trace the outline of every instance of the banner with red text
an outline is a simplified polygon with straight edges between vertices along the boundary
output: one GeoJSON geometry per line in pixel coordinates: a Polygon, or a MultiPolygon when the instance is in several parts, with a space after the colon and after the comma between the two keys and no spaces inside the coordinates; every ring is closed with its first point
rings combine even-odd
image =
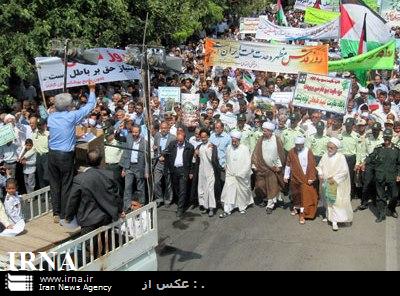
{"type": "Polygon", "coordinates": [[[351,79],[337,78],[307,73],[299,73],[299,74],[293,100],[293,105],[296,106],[314,109],[323,110],[334,113],[345,114],[348,99],[350,95],[351,87],[351,79]]]}
{"type": "MultiPolygon", "coordinates": [[[[93,81],[96,83],[103,83],[115,81],[119,81],[140,79],[140,70],[133,66],[127,64],[122,61],[126,50],[113,49],[111,48],[96,48],[99,52],[99,61],[97,65],[86,65],[78,63],[68,63],[67,72],[67,88],[85,85],[87,85],[89,80],[93,81]]],[[[41,87],[43,91],[58,89],[62,89],[64,84],[64,65],[61,59],[56,57],[37,57],[35,60],[41,87]]]]}
{"type": "Polygon", "coordinates": [[[238,68],[261,71],[265,71],[296,74],[300,72],[304,72],[320,74],[327,74],[328,70],[328,45],[308,46],[303,46],[283,44],[269,44],[257,42],[243,42],[228,40],[206,39],[205,50],[205,63],[207,67],[214,66],[238,68]]]}

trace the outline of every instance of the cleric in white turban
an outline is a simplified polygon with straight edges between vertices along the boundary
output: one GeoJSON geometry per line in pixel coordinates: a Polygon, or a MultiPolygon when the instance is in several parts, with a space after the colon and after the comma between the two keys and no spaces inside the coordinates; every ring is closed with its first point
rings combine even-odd
{"type": "Polygon", "coordinates": [[[248,206],[253,203],[251,188],[251,176],[252,172],[251,165],[251,154],[248,147],[240,143],[241,136],[241,132],[235,130],[230,133],[231,139],[231,145],[227,147],[226,158],[226,175],[224,187],[221,196],[221,200],[224,206],[224,213],[220,214],[220,218],[224,218],[231,214],[233,209],[238,208],[241,213],[245,213],[248,206]]]}
{"type": "Polygon", "coordinates": [[[230,133],[231,138],[234,138],[240,140],[242,135],[240,131],[235,130],[230,133]]]}
{"type": "Polygon", "coordinates": [[[273,131],[275,130],[275,124],[274,124],[270,122],[264,122],[262,126],[263,129],[267,129],[273,131]]]}
{"type": "Polygon", "coordinates": [[[350,200],[350,194],[351,190],[349,170],[345,157],[342,153],[337,151],[341,144],[339,139],[331,137],[327,145],[327,152],[322,157],[318,165],[317,169],[320,180],[320,186],[322,186],[322,197],[327,210],[327,219],[332,222],[332,227],[334,231],[338,230],[338,223],[352,222],[353,216],[353,212],[350,200]]]}
{"type": "MultiPolygon", "coordinates": [[[[341,144],[340,140],[334,137],[331,137],[328,142],[329,143],[331,143],[335,145],[337,149],[336,150],[340,148],[341,144]]],[[[329,153],[329,148],[328,151],[329,153]]]]}

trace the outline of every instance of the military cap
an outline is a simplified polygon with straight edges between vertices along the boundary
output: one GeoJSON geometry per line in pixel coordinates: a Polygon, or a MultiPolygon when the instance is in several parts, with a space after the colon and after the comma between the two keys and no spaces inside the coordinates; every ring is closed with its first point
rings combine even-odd
{"type": "Polygon", "coordinates": [[[391,129],[385,129],[383,133],[383,137],[386,138],[392,138],[393,136],[393,130],[391,129]]]}
{"type": "Polygon", "coordinates": [[[245,114],[240,113],[240,114],[237,115],[237,121],[246,121],[247,119],[245,114]]]}
{"type": "Polygon", "coordinates": [[[38,118],[37,120],[37,124],[38,126],[42,126],[42,125],[47,123],[47,120],[46,119],[38,118]]]}
{"type": "Polygon", "coordinates": [[[259,115],[259,120],[263,122],[267,120],[267,117],[265,115],[261,115],[260,117],[259,115]]]}
{"type": "Polygon", "coordinates": [[[375,122],[372,127],[373,130],[381,130],[382,128],[380,123],[379,122],[375,122]]]}
{"type": "Polygon", "coordinates": [[[113,134],[114,134],[115,130],[114,127],[110,127],[106,129],[105,130],[105,136],[107,137],[113,134]]]}
{"type": "Polygon", "coordinates": [[[294,120],[294,122],[299,120],[299,117],[297,113],[294,113],[290,114],[289,118],[292,123],[294,120]]]}
{"type": "Polygon", "coordinates": [[[353,118],[347,118],[345,122],[345,126],[353,126],[355,123],[355,119],[353,118]]]}
{"type": "Polygon", "coordinates": [[[324,128],[325,126],[324,122],[322,121],[318,121],[316,124],[316,128],[318,129],[319,128],[324,128]]]}

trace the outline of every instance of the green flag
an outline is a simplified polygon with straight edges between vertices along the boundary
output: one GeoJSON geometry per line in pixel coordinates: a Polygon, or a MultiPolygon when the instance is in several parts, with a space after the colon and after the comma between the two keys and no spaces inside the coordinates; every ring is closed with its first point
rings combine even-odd
{"type": "Polygon", "coordinates": [[[340,16],[340,13],[318,9],[311,7],[307,7],[305,11],[305,13],[304,22],[310,24],[318,25],[326,23],[336,19],[340,16]]]}
{"type": "Polygon", "coordinates": [[[371,8],[372,10],[377,11],[378,11],[378,7],[377,0],[363,0],[365,4],[371,8]]]}
{"type": "Polygon", "coordinates": [[[337,72],[366,70],[378,70],[385,69],[392,70],[394,66],[395,58],[395,40],[393,39],[384,45],[379,47],[364,54],[358,55],[350,58],[333,61],[329,61],[328,64],[329,72],[337,72]]]}

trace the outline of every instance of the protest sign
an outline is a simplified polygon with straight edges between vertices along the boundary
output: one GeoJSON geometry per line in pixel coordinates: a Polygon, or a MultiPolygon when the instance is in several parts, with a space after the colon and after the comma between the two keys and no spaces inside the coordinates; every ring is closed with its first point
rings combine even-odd
{"type": "Polygon", "coordinates": [[[392,70],[394,66],[395,50],[395,40],[393,40],[382,46],[368,52],[351,58],[343,59],[335,61],[331,61],[328,63],[329,67],[329,72],[341,72],[345,71],[366,70],[378,70],[385,69],[392,70]]]}
{"type": "Polygon", "coordinates": [[[308,24],[319,25],[326,24],[324,23],[330,22],[336,19],[339,19],[340,15],[340,13],[336,12],[323,10],[314,8],[312,7],[307,7],[305,11],[304,22],[308,24]]]}
{"type": "Polygon", "coordinates": [[[11,124],[7,124],[0,127],[0,146],[2,146],[6,144],[15,140],[16,138],[13,127],[11,124]]]}
{"type": "Polygon", "coordinates": [[[328,59],[328,45],[310,46],[302,46],[283,44],[268,44],[257,42],[243,42],[228,40],[206,39],[205,48],[205,64],[207,67],[214,66],[220,66],[224,68],[232,67],[233,68],[239,68],[251,70],[265,71],[296,74],[301,71],[319,74],[326,74],[328,69],[327,67],[328,59]]]}
{"type": "Polygon", "coordinates": [[[400,26],[400,1],[398,0],[381,0],[381,16],[387,21],[387,25],[392,26],[400,26]]]}
{"type": "Polygon", "coordinates": [[[224,125],[229,128],[225,129],[229,131],[231,130],[235,128],[236,128],[237,124],[237,119],[236,115],[233,114],[227,115],[223,113],[221,113],[220,118],[219,118],[224,125]]]}
{"type": "MultiPolygon", "coordinates": [[[[315,4],[317,0],[296,0],[294,7],[294,9],[303,10],[303,11],[307,9],[306,8],[310,7],[314,7],[315,4]]],[[[320,9],[323,10],[328,10],[332,11],[333,9],[337,9],[338,3],[338,1],[332,0],[321,0],[320,5],[320,9]]]]}
{"type": "Polygon", "coordinates": [[[299,28],[279,26],[269,21],[267,16],[260,16],[260,21],[257,30],[256,35],[256,39],[267,40],[289,41],[292,40],[318,40],[335,39],[339,37],[339,18],[318,26],[307,28],[299,28]]]}
{"type": "Polygon", "coordinates": [[[327,111],[341,114],[345,114],[347,103],[351,90],[351,79],[337,78],[307,73],[299,73],[299,74],[293,100],[293,105],[296,106],[327,111]]]}
{"type": "Polygon", "coordinates": [[[259,18],[247,18],[242,17],[240,20],[239,33],[242,34],[255,34],[258,26],[259,20],[259,18]]]}
{"type": "Polygon", "coordinates": [[[187,126],[188,127],[192,127],[197,125],[199,120],[198,114],[197,109],[198,111],[200,95],[198,94],[189,94],[183,93],[185,94],[181,94],[181,100],[182,116],[183,124],[187,126]]]}
{"type": "Polygon", "coordinates": [[[261,96],[255,96],[253,100],[254,107],[263,111],[272,111],[274,104],[272,98],[265,97],[261,96]]]}
{"type": "MultiPolygon", "coordinates": [[[[97,65],[86,65],[78,63],[68,63],[67,72],[67,87],[74,87],[88,84],[89,80],[98,83],[129,80],[140,79],[140,70],[137,68],[123,62],[125,51],[111,48],[96,48],[99,52],[99,61],[97,65]]],[[[58,89],[62,89],[64,85],[64,64],[60,58],[52,57],[37,57],[35,60],[41,88],[44,91],[58,89]]]]}
{"type": "Polygon", "coordinates": [[[293,92],[273,92],[271,96],[271,100],[276,104],[286,105],[290,103],[293,99],[293,92]]]}
{"type": "Polygon", "coordinates": [[[166,112],[172,112],[174,109],[175,103],[180,103],[181,95],[181,89],[178,87],[159,87],[158,90],[158,96],[160,100],[160,104],[162,109],[166,112]]]}

